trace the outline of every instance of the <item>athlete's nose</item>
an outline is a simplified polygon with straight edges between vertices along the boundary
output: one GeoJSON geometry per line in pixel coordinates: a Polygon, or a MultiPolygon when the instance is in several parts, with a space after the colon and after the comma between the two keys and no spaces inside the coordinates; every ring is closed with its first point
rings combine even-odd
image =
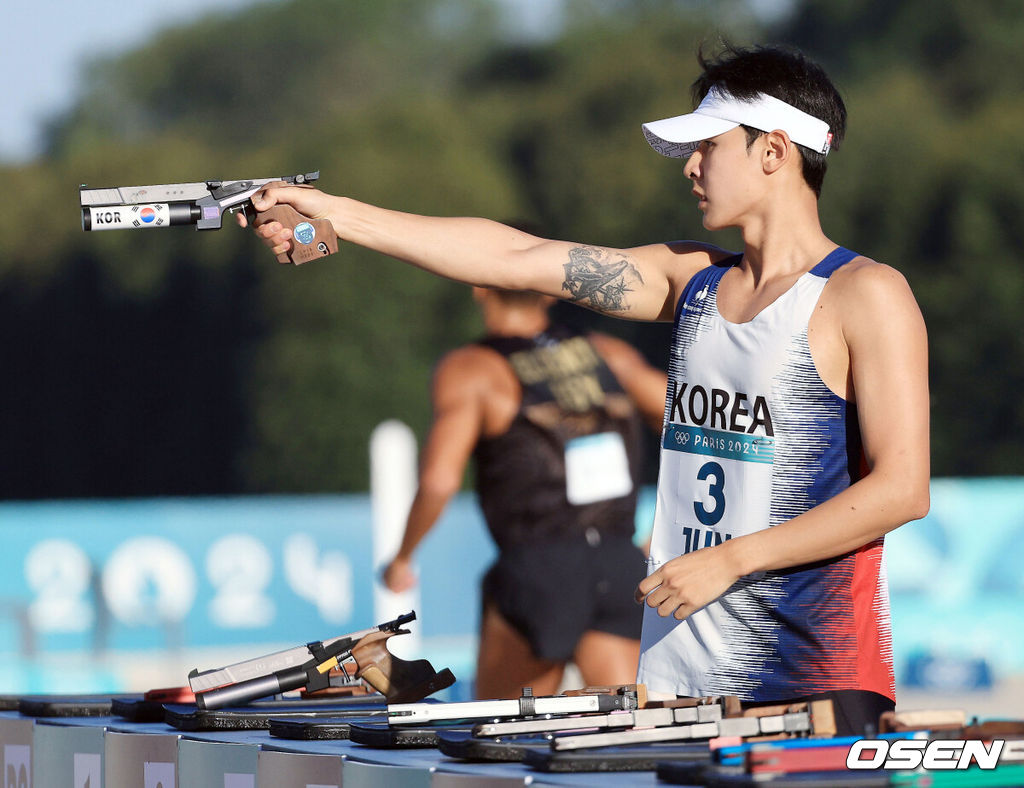
{"type": "Polygon", "coordinates": [[[684,176],[692,180],[696,180],[699,167],[701,155],[699,149],[690,154],[685,163],[683,169],[684,176]]]}

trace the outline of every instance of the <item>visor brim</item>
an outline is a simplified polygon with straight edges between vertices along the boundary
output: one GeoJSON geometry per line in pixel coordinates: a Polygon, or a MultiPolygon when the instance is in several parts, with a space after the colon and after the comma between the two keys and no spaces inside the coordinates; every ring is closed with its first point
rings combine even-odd
{"type": "Polygon", "coordinates": [[[701,141],[726,132],[741,124],[695,112],[643,124],[643,130],[647,141],[655,151],[664,156],[675,158],[685,158],[693,153],[701,141]]]}

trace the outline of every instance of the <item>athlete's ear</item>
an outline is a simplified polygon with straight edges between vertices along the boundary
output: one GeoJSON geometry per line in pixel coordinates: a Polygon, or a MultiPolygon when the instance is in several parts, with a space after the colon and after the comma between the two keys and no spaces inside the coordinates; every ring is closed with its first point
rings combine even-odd
{"type": "Polygon", "coordinates": [[[776,130],[763,135],[764,145],[762,152],[762,164],[766,174],[770,174],[781,168],[796,153],[795,146],[785,131],[776,130]]]}

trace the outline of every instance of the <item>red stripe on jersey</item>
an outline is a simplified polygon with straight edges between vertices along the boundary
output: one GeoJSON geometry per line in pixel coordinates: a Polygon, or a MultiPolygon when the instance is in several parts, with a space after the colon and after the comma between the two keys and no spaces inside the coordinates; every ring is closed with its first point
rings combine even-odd
{"type": "Polygon", "coordinates": [[[891,633],[887,590],[880,580],[884,539],[880,538],[856,551],[855,556],[854,573],[851,584],[854,621],[858,644],[857,656],[859,688],[875,692],[895,700],[895,686],[893,668],[891,633]]]}

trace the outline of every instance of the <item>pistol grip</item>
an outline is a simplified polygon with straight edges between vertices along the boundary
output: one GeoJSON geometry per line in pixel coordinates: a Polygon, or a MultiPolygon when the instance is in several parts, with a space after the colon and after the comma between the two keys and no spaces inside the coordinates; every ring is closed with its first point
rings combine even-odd
{"type": "Polygon", "coordinates": [[[386,642],[392,635],[407,633],[408,629],[388,632],[379,631],[365,636],[352,648],[352,655],[357,665],[356,677],[361,678],[386,697],[389,703],[415,703],[436,692],[452,685],[456,679],[448,668],[437,673],[427,659],[407,661],[392,655],[387,648],[386,642]]]}
{"type": "Polygon", "coordinates": [[[293,236],[290,250],[277,256],[278,262],[285,264],[291,263],[298,265],[314,259],[335,253],[338,247],[336,234],[330,221],[326,219],[316,220],[305,217],[289,205],[275,205],[266,211],[257,213],[255,219],[255,225],[259,226],[271,221],[277,221],[292,230],[293,236]]]}

